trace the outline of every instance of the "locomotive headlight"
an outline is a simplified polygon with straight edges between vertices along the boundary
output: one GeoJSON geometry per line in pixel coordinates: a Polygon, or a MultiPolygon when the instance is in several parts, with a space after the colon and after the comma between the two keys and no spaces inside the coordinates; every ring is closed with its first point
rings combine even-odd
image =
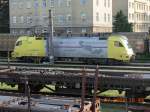
{"type": "Polygon", "coordinates": [[[126,56],[126,58],[129,58],[129,56],[126,56]]]}
{"type": "Polygon", "coordinates": [[[12,54],[12,57],[16,57],[20,54],[17,52],[12,52],[11,56],[12,54]]]}

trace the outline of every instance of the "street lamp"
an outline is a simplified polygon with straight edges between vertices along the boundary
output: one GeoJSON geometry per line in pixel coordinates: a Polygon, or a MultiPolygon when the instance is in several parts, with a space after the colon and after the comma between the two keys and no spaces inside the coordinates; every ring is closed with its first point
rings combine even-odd
{"type": "Polygon", "coordinates": [[[53,17],[52,19],[53,15],[52,17],[52,12],[53,11],[49,10],[49,21],[48,34],[48,52],[49,64],[54,64],[54,54],[53,49],[54,51],[53,46],[53,41],[52,43],[53,39],[53,17]]]}

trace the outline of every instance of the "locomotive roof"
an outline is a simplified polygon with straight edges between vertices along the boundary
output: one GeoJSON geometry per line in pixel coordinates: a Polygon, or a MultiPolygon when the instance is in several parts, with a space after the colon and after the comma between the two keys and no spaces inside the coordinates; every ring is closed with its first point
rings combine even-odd
{"type": "Polygon", "coordinates": [[[68,38],[69,40],[69,38],[74,39],[80,39],[78,38],[83,39],[88,39],[86,38],[90,39],[94,39],[107,40],[109,38],[105,37],[97,37],[99,36],[95,37],[97,36],[91,37],[93,36],[89,37],[85,36],[87,37],[81,37],[78,36],[74,37],[53,37],[56,38],[63,38],[61,39],[65,38],[64,39],[68,38]]]}
{"type": "MultiPolygon", "coordinates": [[[[125,40],[127,39],[127,37],[122,35],[112,35],[108,37],[106,37],[102,36],[104,37],[100,36],[102,37],[96,36],[89,36],[91,37],[87,36],[84,37],[80,36],[82,37],[78,36],[68,37],[67,36],[55,37],[53,38],[66,39],[84,39],[82,40],[87,39],[93,39],[102,40],[106,40],[110,37],[116,38],[120,38],[120,37],[125,40]]],[[[23,40],[21,39],[25,40],[24,39],[26,40],[28,38],[32,38],[43,39],[41,38],[47,39],[43,37],[27,36],[22,36],[17,40],[23,40]]]]}

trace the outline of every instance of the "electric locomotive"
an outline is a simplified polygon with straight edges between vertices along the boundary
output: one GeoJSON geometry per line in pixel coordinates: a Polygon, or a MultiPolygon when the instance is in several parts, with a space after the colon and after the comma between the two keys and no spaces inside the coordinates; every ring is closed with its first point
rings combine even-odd
{"type": "MultiPolygon", "coordinates": [[[[82,61],[98,63],[101,59],[102,60],[107,63],[118,62],[129,62],[133,59],[135,55],[133,50],[128,41],[127,37],[126,37],[122,35],[112,35],[106,38],[94,37],[55,37],[52,39],[53,47],[53,53],[56,61],[57,60],[67,60],[65,59],[74,60],[78,60],[82,61]]],[[[37,59],[41,61],[48,59],[48,40],[44,38],[40,37],[31,36],[20,36],[16,42],[14,49],[12,53],[12,57],[18,59],[23,60],[27,59],[28,60],[32,60],[37,59]]]]}

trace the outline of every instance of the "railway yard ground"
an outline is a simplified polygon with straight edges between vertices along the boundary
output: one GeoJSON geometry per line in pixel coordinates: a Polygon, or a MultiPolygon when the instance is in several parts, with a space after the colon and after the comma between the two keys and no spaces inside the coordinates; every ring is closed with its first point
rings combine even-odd
{"type": "MultiPolygon", "coordinates": [[[[34,98],[36,97],[30,97],[30,100],[26,97],[7,96],[0,96],[0,110],[4,112],[17,112],[19,111],[24,112],[28,111],[37,112],[63,112],[68,111],[75,112],[79,112],[80,108],[80,104],[81,100],[79,98],[75,98],[71,97],[70,98],[61,96],[62,97],[52,96],[54,97],[41,96],[34,98]],[[30,101],[30,105],[27,104],[29,104],[30,101]],[[30,106],[30,109],[29,107],[30,106]]],[[[88,100],[84,101],[84,107],[83,111],[90,112],[90,108],[89,108],[91,105],[90,99],[86,99],[88,100]]],[[[96,101],[96,105],[99,105],[99,101],[97,99],[96,101]]],[[[98,109],[96,111],[98,112],[99,106],[98,109]]]]}
{"type": "MultiPolygon", "coordinates": [[[[62,109],[62,112],[65,112],[65,107],[64,109],[65,105],[67,107],[68,104],[75,108],[74,110],[79,108],[78,102],[80,101],[80,98],[69,97],[65,97],[61,96],[62,97],[54,96],[41,96],[35,97],[35,96],[30,98],[31,102],[31,108],[30,108],[32,112],[51,112],[58,112],[57,108],[58,110],[62,109]]],[[[27,97],[23,96],[22,97],[10,96],[0,96],[0,110],[4,112],[16,112],[20,111],[23,112],[28,111],[28,101],[27,97]]],[[[101,112],[126,112],[126,105],[123,103],[101,103],[100,107],[101,112]]],[[[142,104],[133,104],[128,103],[128,110],[131,110],[133,108],[138,107],[142,109],[142,108],[149,109],[149,104],[146,105],[142,104]]],[[[87,102],[91,101],[88,99],[86,99],[87,102]]],[[[74,109],[72,108],[71,108],[72,110],[74,109]]]]}
{"type": "MultiPolygon", "coordinates": [[[[18,90],[18,84],[23,84],[26,88],[26,81],[29,85],[36,84],[40,85],[43,84],[47,85],[39,92],[34,93],[33,94],[31,90],[31,100],[35,103],[31,103],[31,108],[34,109],[37,105],[41,109],[46,109],[42,111],[45,112],[48,107],[48,110],[51,104],[47,102],[45,103],[41,99],[36,102],[32,98],[36,94],[44,95],[46,99],[47,95],[51,95],[48,97],[56,96],[61,97],[59,96],[64,96],[68,98],[73,97],[78,98],[81,96],[82,88],[83,88],[81,84],[83,80],[83,75],[85,72],[86,86],[85,92],[87,97],[92,98],[91,90],[94,90],[94,86],[96,70],[98,70],[98,90],[103,91],[102,93],[98,93],[97,95],[101,100],[101,108],[100,106],[102,112],[126,112],[127,107],[132,112],[136,112],[140,111],[149,112],[149,97],[150,93],[149,89],[150,85],[150,63],[131,63],[131,65],[123,66],[125,65],[117,66],[118,65],[112,66],[107,66],[103,65],[99,66],[94,65],[68,64],[55,64],[54,66],[50,66],[47,64],[36,64],[17,62],[11,62],[10,60],[9,67],[7,61],[1,61],[0,68],[0,98],[5,99],[4,97],[8,97],[8,99],[12,99],[9,97],[17,97],[19,94],[19,97],[15,106],[16,108],[12,111],[15,112],[20,105],[27,109],[28,101],[27,103],[26,89],[22,94],[18,90]],[[13,84],[14,87],[9,86],[6,84],[13,84]],[[77,94],[72,92],[77,92],[77,94]],[[23,103],[18,103],[21,101],[23,103]],[[126,103],[128,104],[126,108],[126,103]],[[134,110],[138,109],[138,111],[134,110]]],[[[12,107],[12,101],[6,101],[2,102],[0,107],[6,107],[4,106],[12,107]]],[[[11,112],[12,108],[2,108],[3,112],[7,111],[11,112]]],[[[35,111],[39,112],[36,109],[35,111]]],[[[60,104],[59,107],[60,109],[60,104]]]]}

